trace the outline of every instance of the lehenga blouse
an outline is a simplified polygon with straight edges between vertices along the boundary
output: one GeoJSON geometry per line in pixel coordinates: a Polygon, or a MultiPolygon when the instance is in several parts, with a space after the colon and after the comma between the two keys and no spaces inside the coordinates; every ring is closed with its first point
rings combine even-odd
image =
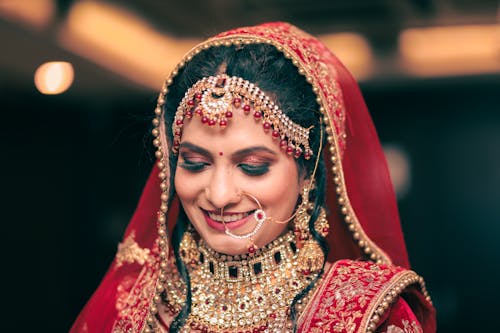
{"type": "MultiPolygon", "coordinates": [[[[409,269],[409,263],[399,219],[396,202],[385,158],[372,121],[356,81],[330,50],[314,37],[287,23],[276,22],[236,29],[222,33],[194,47],[183,59],[166,79],[158,98],[153,121],[157,163],[148,180],[135,212],[127,228],[115,258],[97,290],[81,312],[70,332],[120,332],[135,333],[167,330],[168,323],[162,323],[158,314],[174,270],[168,233],[179,211],[178,202],[170,183],[171,172],[168,161],[171,145],[165,134],[165,106],[169,87],[180,70],[197,54],[210,47],[253,44],[268,44],[273,46],[294,64],[299,74],[304,76],[311,85],[325,124],[328,144],[323,150],[327,167],[327,192],[328,222],[332,231],[328,234],[330,268],[322,274],[320,282],[303,306],[296,323],[298,332],[434,332],[436,328],[434,309],[422,278],[409,269]]],[[[269,327],[256,327],[257,331],[270,332],[269,327]]],[[[199,328],[202,332],[216,331],[212,328],[199,328]]]]}

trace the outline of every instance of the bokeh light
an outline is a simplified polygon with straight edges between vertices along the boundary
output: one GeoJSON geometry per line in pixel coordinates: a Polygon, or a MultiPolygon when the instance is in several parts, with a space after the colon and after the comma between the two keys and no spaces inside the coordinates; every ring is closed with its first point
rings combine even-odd
{"type": "Polygon", "coordinates": [[[73,82],[74,74],[73,66],[67,62],[48,62],[43,64],[36,70],[34,79],[37,89],[44,94],[59,94],[67,90],[73,82]]]}

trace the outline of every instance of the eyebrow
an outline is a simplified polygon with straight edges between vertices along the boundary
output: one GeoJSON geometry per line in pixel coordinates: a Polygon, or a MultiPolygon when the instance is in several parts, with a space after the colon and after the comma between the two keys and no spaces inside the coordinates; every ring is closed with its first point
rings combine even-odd
{"type": "MultiPolygon", "coordinates": [[[[255,147],[244,148],[246,149],[239,150],[233,154],[233,157],[238,158],[246,156],[258,152],[265,152],[275,156],[278,154],[276,152],[264,146],[253,146],[255,147]]],[[[202,155],[209,156],[213,155],[207,150],[201,147],[187,141],[180,143],[180,148],[185,148],[202,155]]]]}
{"type": "Polygon", "coordinates": [[[182,142],[179,147],[182,148],[188,149],[197,153],[207,156],[211,156],[210,152],[207,150],[189,142],[182,142]]]}
{"type": "Polygon", "coordinates": [[[240,150],[234,153],[233,156],[237,158],[243,157],[258,152],[265,152],[273,155],[274,156],[278,155],[276,153],[276,152],[264,146],[254,146],[256,147],[251,147],[240,150]]]}

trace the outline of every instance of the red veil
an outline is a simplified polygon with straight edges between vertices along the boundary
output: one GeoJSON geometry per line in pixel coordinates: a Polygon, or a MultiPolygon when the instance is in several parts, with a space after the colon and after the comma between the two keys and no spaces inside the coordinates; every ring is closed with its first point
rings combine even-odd
{"type": "MultiPolygon", "coordinates": [[[[175,198],[168,208],[169,178],[170,172],[168,164],[169,143],[165,136],[162,107],[168,95],[168,88],[179,69],[195,55],[204,49],[220,45],[263,43],[272,44],[296,65],[298,72],[306,77],[316,95],[327,129],[329,146],[323,150],[328,169],[327,203],[331,230],[329,237],[330,253],[328,260],[332,262],[342,258],[356,259],[363,258],[381,263],[393,264],[409,268],[409,263],[400,223],[395,197],[391,183],[385,158],[372,121],[356,81],[335,56],[318,40],[288,23],[268,23],[259,26],[240,28],[220,34],[197,46],[188,53],[166,81],[159,96],[153,133],[157,137],[154,143],[157,147],[158,166],[154,168],[148,180],[134,215],[126,231],[116,257],[99,287],[83,310],[72,328],[72,332],[142,332],[152,320],[160,294],[163,290],[162,270],[168,253],[167,223],[173,223],[178,210],[175,198]]],[[[432,328],[435,324],[432,318],[427,325],[432,328]]],[[[427,311],[433,312],[432,307],[429,303],[427,311]]]]}

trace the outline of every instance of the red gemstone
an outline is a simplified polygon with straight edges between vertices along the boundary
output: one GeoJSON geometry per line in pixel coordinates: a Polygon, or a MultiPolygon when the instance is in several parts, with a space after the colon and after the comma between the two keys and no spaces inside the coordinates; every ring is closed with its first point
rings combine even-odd
{"type": "Polygon", "coordinates": [[[245,104],[243,108],[243,109],[245,112],[249,112],[250,110],[250,105],[246,104],[245,104]]]}
{"type": "Polygon", "coordinates": [[[176,121],[176,125],[182,125],[183,124],[183,120],[179,119],[177,120],[176,121]]]}
{"type": "Polygon", "coordinates": [[[260,221],[263,217],[263,214],[260,212],[258,214],[257,212],[257,217],[260,221]]]}
{"type": "Polygon", "coordinates": [[[263,126],[264,130],[269,130],[271,128],[271,124],[268,122],[264,122],[263,126]]]}
{"type": "Polygon", "coordinates": [[[292,146],[288,146],[286,149],[287,154],[291,155],[294,151],[294,148],[292,146]]]}
{"type": "Polygon", "coordinates": [[[243,310],[244,308],[245,310],[245,303],[241,303],[239,307],[239,308],[243,310]]]}
{"type": "Polygon", "coordinates": [[[288,142],[285,140],[281,140],[280,143],[280,147],[284,149],[288,146],[288,142]]]}
{"type": "Polygon", "coordinates": [[[325,233],[328,233],[329,232],[329,228],[327,227],[325,227],[321,230],[325,233]]]}
{"type": "Polygon", "coordinates": [[[279,132],[277,130],[273,130],[272,133],[273,138],[278,138],[279,136],[279,132]]]}
{"type": "Polygon", "coordinates": [[[266,323],[265,325],[260,326],[260,331],[265,331],[267,328],[268,327],[266,323]]]}
{"type": "Polygon", "coordinates": [[[202,94],[201,93],[197,93],[196,95],[195,93],[195,99],[200,100],[201,100],[202,96],[202,94]]]}
{"type": "Polygon", "coordinates": [[[195,110],[195,114],[196,114],[200,116],[202,115],[202,109],[200,108],[196,108],[195,110]]]}
{"type": "Polygon", "coordinates": [[[205,302],[205,304],[208,304],[206,305],[210,304],[210,300],[208,299],[206,299],[205,302]]]}
{"type": "Polygon", "coordinates": [[[252,332],[255,333],[256,333],[260,332],[260,328],[253,328],[252,332]]]}
{"type": "Polygon", "coordinates": [[[190,100],[186,103],[190,106],[194,106],[194,104],[195,104],[193,100],[190,100]]]}
{"type": "Polygon", "coordinates": [[[223,305],[222,308],[223,311],[227,311],[228,309],[229,308],[225,305],[223,305]]]}
{"type": "Polygon", "coordinates": [[[309,152],[305,152],[304,154],[304,158],[307,160],[310,159],[311,155],[309,152]]]}
{"type": "Polygon", "coordinates": [[[176,136],[180,136],[182,134],[181,131],[175,131],[174,135],[176,136]]]}
{"type": "Polygon", "coordinates": [[[207,123],[209,121],[208,117],[204,116],[201,118],[201,122],[203,123],[207,123]]]}
{"type": "Polygon", "coordinates": [[[211,119],[208,121],[208,125],[210,126],[214,126],[216,123],[217,122],[213,119],[211,119]]]}
{"type": "Polygon", "coordinates": [[[225,120],[220,120],[219,124],[222,128],[223,127],[227,126],[227,121],[225,120]]]}
{"type": "Polygon", "coordinates": [[[187,111],[185,114],[186,117],[190,119],[191,119],[193,115],[192,111],[187,111]]]}
{"type": "Polygon", "coordinates": [[[275,319],[276,318],[276,314],[274,313],[272,313],[268,316],[271,318],[275,319]]]}
{"type": "Polygon", "coordinates": [[[255,251],[256,250],[254,245],[250,245],[252,246],[249,246],[248,251],[250,253],[254,253],[255,251]]]}
{"type": "Polygon", "coordinates": [[[298,158],[301,156],[302,152],[303,151],[299,148],[298,147],[295,151],[294,155],[297,159],[298,158]]]}
{"type": "Polygon", "coordinates": [[[233,114],[231,111],[227,111],[225,114],[226,118],[230,118],[234,115],[233,114]]]}
{"type": "Polygon", "coordinates": [[[310,274],[310,270],[306,269],[304,269],[303,271],[302,269],[302,274],[306,276],[310,274]]]}
{"type": "Polygon", "coordinates": [[[241,104],[241,98],[237,97],[233,99],[233,105],[238,108],[239,108],[241,104]]]}
{"type": "Polygon", "coordinates": [[[255,119],[260,119],[262,116],[261,112],[259,111],[255,111],[253,115],[255,119]]]}

